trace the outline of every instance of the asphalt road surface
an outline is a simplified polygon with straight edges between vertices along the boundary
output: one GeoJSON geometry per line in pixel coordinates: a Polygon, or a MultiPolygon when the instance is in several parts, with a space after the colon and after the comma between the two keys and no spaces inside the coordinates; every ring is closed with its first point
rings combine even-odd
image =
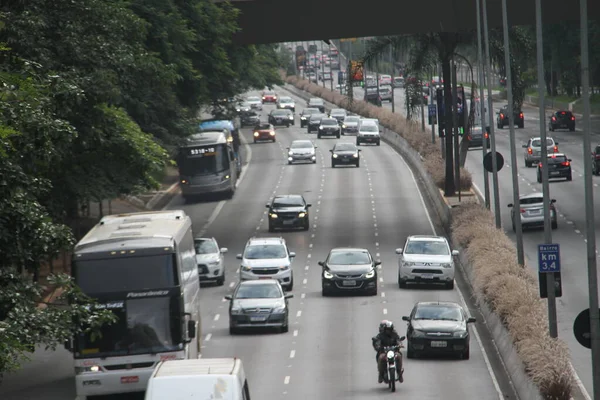
{"type": "MultiPolygon", "coordinates": [[[[425,300],[447,300],[465,303],[472,316],[480,317],[476,308],[471,304],[461,277],[457,273],[457,285],[454,290],[424,287],[400,290],[397,284],[397,257],[394,252],[410,234],[434,234],[435,225],[431,221],[411,172],[400,156],[383,142],[381,146],[363,146],[361,168],[347,167],[331,169],[329,150],[338,139],[319,139],[300,128],[296,117],[296,126],[277,129],[277,143],[250,144],[246,160],[250,161],[233,200],[186,204],[178,197],[168,207],[183,209],[193,218],[195,234],[214,236],[221,246],[230,249],[226,256],[227,273],[225,286],[203,288],[203,357],[239,357],[244,361],[252,395],[256,399],[376,399],[388,390],[386,385],[377,383],[377,373],[371,341],[382,318],[394,320],[400,335],[406,334],[401,317],[408,314],[415,302],[425,300]],[[241,253],[246,242],[252,236],[274,236],[268,233],[265,205],[274,194],[300,193],[312,204],[311,229],[306,231],[276,233],[285,238],[291,251],[297,254],[293,266],[295,282],[294,298],[290,300],[290,331],[284,334],[261,332],[231,336],[228,330],[228,303],[222,297],[231,292],[238,279],[236,254],[241,253]],[[379,272],[379,292],[377,296],[322,297],[319,261],[324,259],[330,249],[339,246],[367,247],[375,257],[383,262],[379,272]],[[286,148],[293,139],[312,138],[318,146],[317,164],[287,165],[286,148]]],[[[414,399],[515,398],[484,324],[478,322],[472,331],[470,360],[430,359],[404,360],[404,383],[398,387],[399,395],[414,399]]],[[[73,371],[69,352],[38,353],[35,361],[16,376],[10,377],[0,393],[2,400],[25,400],[29,399],[62,400],[74,398],[73,371]]],[[[251,130],[243,131],[247,142],[252,142],[251,130]]],[[[305,103],[296,97],[298,115],[305,103]]],[[[261,115],[266,116],[273,106],[266,106],[261,115]]],[[[129,396],[110,396],[111,399],[133,398],[129,396]]],[[[342,137],[341,141],[353,141],[353,137],[342,137]]]]}

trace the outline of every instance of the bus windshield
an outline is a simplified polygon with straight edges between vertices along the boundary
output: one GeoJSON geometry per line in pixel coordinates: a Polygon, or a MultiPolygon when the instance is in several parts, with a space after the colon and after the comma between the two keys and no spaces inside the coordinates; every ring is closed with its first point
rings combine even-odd
{"type": "Polygon", "coordinates": [[[178,162],[179,171],[181,176],[192,176],[216,174],[230,170],[227,145],[223,144],[217,145],[201,146],[195,146],[183,147],[180,151],[180,156],[178,162]]]}
{"type": "Polygon", "coordinates": [[[121,300],[103,304],[106,309],[110,309],[117,316],[117,321],[110,325],[106,325],[101,328],[101,336],[93,340],[89,334],[81,334],[76,339],[76,358],[103,357],[143,354],[153,354],[164,352],[177,351],[183,349],[182,314],[177,296],[121,300]]]}

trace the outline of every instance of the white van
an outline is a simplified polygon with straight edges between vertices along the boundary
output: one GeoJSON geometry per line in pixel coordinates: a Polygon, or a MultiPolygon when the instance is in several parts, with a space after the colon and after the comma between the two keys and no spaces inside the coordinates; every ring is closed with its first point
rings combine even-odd
{"type": "Polygon", "coordinates": [[[249,389],[241,359],[235,358],[217,358],[213,359],[195,359],[162,361],[158,364],[149,380],[144,400],[171,400],[208,399],[212,398],[226,400],[251,400],[249,389]]]}

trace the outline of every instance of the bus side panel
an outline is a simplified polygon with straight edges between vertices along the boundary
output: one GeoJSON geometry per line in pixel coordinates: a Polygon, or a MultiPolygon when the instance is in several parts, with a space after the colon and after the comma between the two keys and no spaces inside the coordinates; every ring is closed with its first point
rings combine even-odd
{"type": "Polygon", "coordinates": [[[201,336],[202,332],[201,328],[200,305],[200,287],[198,270],[196,260],[196,255],[194,245],[192,230],[190,226],[180,242],[180,251],[182,263],[181,268],[182,273],[181,278],[181,284],[184,294],[185,311],[191,314],[191,319],[197,322],[197,326],[196,339],[190,343],[190,357],[195,358],[200,353],[201,343],[201,336]]]}

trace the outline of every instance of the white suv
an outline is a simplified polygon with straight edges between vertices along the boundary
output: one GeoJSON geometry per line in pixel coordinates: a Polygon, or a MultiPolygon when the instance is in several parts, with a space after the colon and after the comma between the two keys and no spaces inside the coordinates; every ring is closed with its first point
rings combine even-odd
{"type": "Polygon", "coordinates": [[[404,248],[400,248],[396,249],[396,253],[400,255],[399,262],[399,266],[398,283],[400,288],[405,288],[408,282],[435,283],[443,283],[447,289],[453,289],[454,285],[455,269],[455,265],[453,257],[460,253],[456,250],[451,250],[446,238],[438,236],[418,235],[414,235],[407,238],[404,248]]]}
{"type": "Polygon", "coordinates": [[[361,120],[359,126],[358,133],[356,139],[356,145],[358,146],[364,143],[374,143],[378,146],[380,146],[380,142],[381,140],[379,131],[379,127],[376,121],[368,120],[361,120]]]}
{"type": "Polygon", "coordinates": [[[238,254],[237,258],[242,260],[240,268],[240,280],[277,279],[284,288],[288,291],[293,290],[293,281],[292,260],[295,256],[295,252],[290,252],[283,238],[252,238],[247,242],[243,254],[238,254]]]}
{"type": "Polygon", "coordinates": [[[219,248],[218,244],[215,238],[207,238],[199,237],[194,239],[194,243],[198,268],[200,282],[206,282],[204,281],[214,282],[219,286],[223,285],[225,280],[224,255],[228,250],[227,248],[219,248]]]}

